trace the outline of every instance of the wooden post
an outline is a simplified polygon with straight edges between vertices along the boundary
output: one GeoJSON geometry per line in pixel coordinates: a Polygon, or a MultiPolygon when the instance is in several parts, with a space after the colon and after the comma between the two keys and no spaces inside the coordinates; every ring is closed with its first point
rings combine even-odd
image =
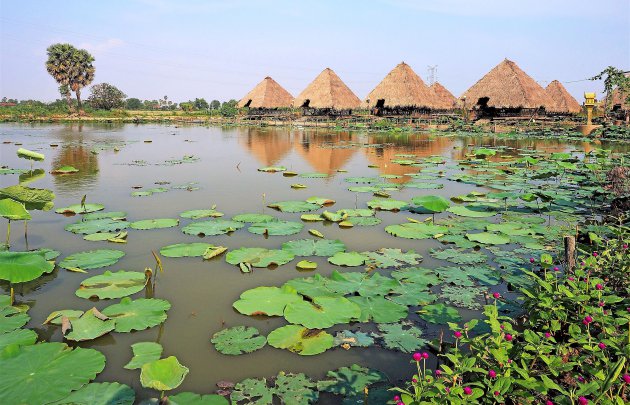
{"type": "Polygon", "coordinates": [[[566,268],[567,271],[572,271],[575,266],[575,236],[564,236],[564,248],[566,268]]]}

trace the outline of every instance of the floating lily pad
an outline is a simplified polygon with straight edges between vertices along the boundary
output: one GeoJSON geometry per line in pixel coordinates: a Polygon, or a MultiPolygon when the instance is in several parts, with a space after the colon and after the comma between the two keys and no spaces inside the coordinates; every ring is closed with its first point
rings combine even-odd
{"type": "Polygon", "coordinates": [[[306,199],[306,202],[312,203],[320,205],[331,205],[335,203],[335,200],[323,197],[321,197],[313,196],[306,199]]]}
{"type": "Polygon", "coordinates": [[[51,171],[51,174],[58,174],[62,175],[75,173],[79,172],[79,170],[72,166],[68,165],[64,165],[64,166],[59,167],[51,171]]]}
{"type": "Polygon", "coordinates": [[[53,311],[47,318],[44,322],[44,324],[49,323],[55,325],[62,325],[62,321],[64,317],[68,318],[70,320],[76,319],[83,315],[85,311],[77,310],[60,310],[56,311],[53,311]]]}
{"type": "Polygon", "coordinates": [[[140,230],[161,229],[166,228],[175,227],[179,225],[179,219],[163,218],[165,219],[155,219],[143,220],[132,222],[129,226],[134,229],[140,230]]]}
{"type": "Polygon", "coordinates": [[[152,388],[159,391],[165,391],[177,388],[183,381],[189,370],[188,368],[180,364],[176,357],[171,356],[164,359],[157,360],[149,363],[144,364],[141,368],[140,381],[143,387],[148,388],[152,388]]]}
{"type": "Polygon", "coordinates": [[[191,210],[180,213],[180,217],[185,218],[194,219],[209,218],[213,218],[222,217],[224,214],[213,209],[198,209],[196,210],[191,210]]]}
{"type": "Polygon", "coordinates": [[[353,347],[368,347],[374,345],[374,340],[369,334],[362,332],[355,332],[344,330],[337,333],[334,338],[334,343],[336,346],[353,347]]]}
{"type": "Polygon", "coordinates": [[[357,317],[360,322],[368,322],[372,321],[378,323],[389,323],[396,322],[408,316],[408,310],[407,306],[395,303],[380,296],[367,297],[357,296],[351,296],[348,299],[357,305],[360,309],[360,316],[357,317]]]}
{"type": "Polygon", "coordinates": [[[102,316],[94,307],[77,318],[70,321],[71,327],[65,334],[63,338],[74,341],[82,341],[95,339],[115,329],[115,321],[102,316]]]}
{"type": "Polygon", "coordinates": [[[439,213],[444,211],[450,206],[450,202],[442,196],[434,195],[426,195],[412,198],[412,202],[415,206],[424,209],[428,213],[439,213]]]}
{"type": "Polygon", "coordinates": [[[357,252],[339,252],[328,258],[329,263],[341,266],[347,266],[351,267],[363,265],[367,259],[367,256],[357,252]]]}
{"type": "Polygon", "coordinates": [[[284,250],[272,250],[261,248],[240,248],[229,252],[226,256],[226,261],[231,264],[238,265],[242,263],[246,263],[254,267],[264,268],[273,264],[278,265],[282,265],[287,263],[294,259],[294,255],[291,253],[284,250]]]}
{"type": "Polygon", "coordinates": [[[38,161],[43,161],[45,158],[44,154],[28,150],[23,148],[19,148],[16,153],[18,157],[29,160],[38,161]]]}
{"type": "Polygon", "coordinates": [[[324,221],[325,219],[322,215],[318,214],[302,214],[300,218],[302,221],[313,222],[324,221]]]}
{"type": "Polygon", "coordinates": [[[398,225],[391,225],[386,227],[385,231],[393,236],[411,239],[426,239],[434,237],[435,235],[444,233],[448,231],[448,227],[435,225],[428,223],[419,223],[411,222],[398,225]]]}
{"type": "Polygon", "coordinates": [[[99,275],[83,280],[79,288],[75,293],[78,297],[85,298],[97,297],[100,299],[108,299],[121,298],[141,291],[145,286],[145,274],[142,272],[126,271],[123,270],[114,272],[107,271],[101,275],[99,275]]]}
{"type": "Polygon", "coordinates": [[[481,297],[485,289],[471,286],[456,286],[448,285],[442,287],[442,291],[440,295],[446,302],[458,307],[470,309],[472,310],[481,309],[481,304],[476,300],[481,297]]]}
{"type": "Polygon", "coordinates": [[[0,279],[8,281],[12,283],[19,283],[31,281],[36,279],[45,273],[50,273],[54,268],[54,263],[47,261],[45,257],[46,253],[36,251],[26,252],[0,251],[0,279]]]}
{"type": "Polygon", "coordinates": [[[288,169],[284,166],[279,166],[275,167],[267,167],[259,168],[258,171],[263,172],[268,172],[272,173],[277,172],[283,172],[287,170],[288,169]]]}
{"type": "Polygon", "coordinates": [[[101,204],[75,204],[69,206],[57,209],[55,212],[61,214],[82,214],[91,213],[103,210],[105,206],[101,204]]]}
{"type": "Polygon", "coordinates": [[[276,218],[272,216],[267,214],[246,213],[244,214],[239,214],[231,218],[235,221],[247,223],[262,223],[274,221],[276,218]]]}
{"type": "Polygon", "coordinates": [[[345,220],[353,225],[360,226],[372,226],[380,224],[383,221],[379,218],[373,217],[350,217],[345,220]]]}
{"type": "Polygon", "coordinates": [[[333,336],[322,330],[310,330],[298,325],[287,325],[272,331],[267,337],[269,345],[276,348],[289,350],[300,355],[314,355],[322,353],[334,346],[334,340],[333,336]]]}
{"type": "Polygon", "coordinates": [[[104,383],[90,383],[73,392],[67,397],[59,401],[54,402],[53,405],[132,405],[135,400],[135,391],[127,385],[114,382],[112,383],[106,382],[104,383]]]}
{"type": "Polygon", "coordinates": [[[339,240],[333,240],[321,239],[317,240],[311,239],[304,239],[300,240],[297,240],[286,242],[282,245],[282,249],[291,253],[297,256],[322,256],[326,257],[331,256],[339,252],[345,251],[345,245],[339,240]]]}
{"type": "Polygon", "coordinates": [[[211,244],[198,242],[196,243],[185,243],[170,245],[164,247],[160,249],[160,255],[167,257],[202,257],[208,249],[216,248],[211,244]]]}
{"type": "Polygon", "coordinates": [[[328,176],[328,174],[324,173],[313,172],[311,173],[305,173],[299,174],[299,177],[306,178],[327,178],[328,176]]]}
{"type": "Polygon", "coordinates": [[[467,217],[472,217],[481,218],[496,216],[496,212],[489,209],[485,207],[469,206],[464,206],[458,205],[460,206],[454,206],[447,209],[447,211],[460,216],[467,217]]]}
{"type": "Polygon", "coordinates": [[[133,353],[133,357],[130,362],[125,365],[124,368],[129,369],[136,369],[141,368],[144,364],[158,360],[161,356],[163,350],[162,346],[158,343],[152,342],[140,342],[131,345],[133,353]]]}
{"type": "Polygon", "coordinates": [[[276,209],[282,212],[293,213],[305,212],[314,211],[320,209],[321,207],[320,205],[303,201],[280,201],[268,205],[268,207],[276,209]]]}
{"type": "Polygon", "coordinates": [[[412,188],[425,190],[432,189],[440,189],[444,187],[444,185],[439,183],[427,182],[410,182],[404,184],[405,189],[406,188],[412,188]]]}
{"type": "Polygon", "coordinates": [[[383,339],[383,343],[386,348],[394,350],[398,350],[405,353],[412,353],[428,345],[429,341],[421,337],[422,335],[422,330],[414,326],[410,326],[405,329],[402,324],[379,324],[378,328],[381,333],[380,337],[383,339]]]}
{"type": "Polygon", "coordinates": [[[118,242],[125,239],[127,235],[127,232],[107,232],[84,235],[83,239],[89,241],[109,241],[118,242]]]}
{"type": "Polygon", "coordinates": [[[266,338],[260,335],[258,329],[252,327],[239,326],[235,327],[229,328],[216,333],[212,336],[211,341],[215,346],[215,349],[222,354],[231,355],[240,355],[240,354],[253,352],[263,347],[266,343],[266,338]]]}
{"type": "Polygon", "coordinates": [[[468,264],[466,265],[484,263],[488,260],[488,256],[483,253],[479,252],[467,252],[462,250],[450,249],[443,250],[432,250],[430,255],[438,259],[445,260],[458,264],[468,264]]]}
{"type": "Polygon", "coordinates": [[[38,210],[49,211],[53,206],[53,200],[55,199],[55,195],[51,190],[26,187],[19,185],[15,185],[0,189],[0,199],[9,198],[24,204],[27,210],[38,210]]]}
{"type": "Polygon", "coordinates": [[[96,250],[76,253],[67,257],[59,263],[59,267],[66,269],[74,269],[78,268],[83,270],[94,269],[110,266],[118,262],[125,254],[123,251],[106,249],[96,250]]]}
{"type": "Polygon", "coordinates": [[[296,266],[297,268],[301,270],[315,270],[317,267],[317,263],[312,261],[304,260],[300,261],[296,264],[296,266]]]}
{"type": "Polygon", "coordinates": [[[482,244],[501,245],[510,243],[510,237],[500,234],[488,232],[480,232],[482,233],[466,234],[467,238],[472,241],[482,243],[482,244]]]}
{"type": "Polygon", "coordinates": [[[229,401],[224,397],[216,394],[212,394],[202,395],[189,392],[182,392],[175,395],[168,395],[168,404],[171,405],[229,405],[229,401]]]}
{"type": "Polygon", "coordinates": [[[88,221],[100,219],[126,220],[127,213],[118,211],[119,212],[95,212],[86,214],[82,217],[84,221],[88,221]]]}
{"type": "Polygon", "coordinates": [[[0,335],[13,331],[25,325],[30,319],[26,312],[17,307],[10,305],[10,297],[8,296],[0,295],[0,335]]]}
{"type": "Polygon", "coordinates": [[[277,220],[273,221],[252,224],[248,229],[249,232],[256,234],[262,235],[264,234],[272,236],[281,236],[290,235],[298,233],[303,229],[304,225],[298,222],[288,221],[284,221],[277,220]]]}
{"type": "Polygon", "coordinates": [[[310,329],[320,329],[327,328],[336,324],[345,323],[360,317],[361,311],[359,307],[344,297],[314,297],[311,302],[302,300],[290,302],[285,308],[284,313],[285,319],[290,323],[302,325],[310,329]]]}
{"type": "Polygon", "coordinates": [[[240,299],[233,303],[233,307],[239,312],[246,315],[255,315],[280,316],[284,314],[285,308],[289,303],[302,301],[302,297],[298,295],[295,289],[289,286],[277,287],[269,287],[261,286],[244,292],[240,295],[240,299]]]}
{"type": "Polygon", "coordinates": [[[102,313],[115,321],[115,332],[129,332],[133,330],[142,330],[159,325],[166,320],[167,316],[166,312],[170,309],[171,305],[168,301],[160,299],[152,298],[147,299],[143,298],[132,300],[128,296],[121,299],[120,303],[111,305],[105,308],[102,313]]]}
{"type": "Polygon", "coordinates": [[[347,398],[365,395],[365,388],[375,383],[386,380],[386,376],[379,371],[363,367],[355,364],[349,367],[342,367],[334,371],[328,371],[326,375],[327,379],[318,382],[318,389],[347,398]]]}
{"type": "Polygon", "coordinates": [[[423,306],[421,310],[417,311],[417,312],[421,318],[428,322],[436,324],[447,324],[448,322],[452,322],[456,323],[461,321],[462,319],[457,309],[453,307],[440,303],[423,306]]]}
{"type": "Polygon", "coordinates": [[[24,204],[20,202],[14,200],[10,198],[4,198],[0,200],[0,216],[9,220],[31,220],[31,215],[26,209],[24,204]]]}
{"type": "Polygon", "coordinates": [[[363,255],[367,256],[366,263],[369,267],[383,268],[400,267],[406,265],[415,265],[422,261],[423,257],[412,250],[404,252],[400,249],[392,249],[384,248],[373,252],[362,252],[363,255]]]}
{"type": "Polygon", "coordinates": [[[235,231],[245,226],[242,222],[223,220],[218,220],[217,219],[199,222],[194,222],[182,228],[182,232],[189,235],[206,236],[212,236],[224,234],[235,231]]]}
{"type": "MultiPolygon", "coordinates": [[[[21,346],[26,346],[34,344],[36,342],[38,335],[33,330],[27,329],[16,329],[10,332],[0,333],[0,352],[2,352],[6,347],[10,345],[21,346]]],[[[0,323],[4,323],[1,316],[0,317],[0,323]]],[[[0,330],[4,329],[4,327],[0,325],[0,330]]]]}
{"type": "Polygon", "coordinates": [[[367,203],[368,207],[374,209],[390,211],[398,211],[407,207],[408,203],[405,201],[394,200],[388,199],[373,199],[367,203]]]}
{"type": "Polygon", "coordinates": [[[107,218],[99,219],[85,221],[81,221],[68,225],[63,229],[76,234],[92,234],[100,232],[116,232],[124,230],[129,226],[129,222],[107,218]]]}

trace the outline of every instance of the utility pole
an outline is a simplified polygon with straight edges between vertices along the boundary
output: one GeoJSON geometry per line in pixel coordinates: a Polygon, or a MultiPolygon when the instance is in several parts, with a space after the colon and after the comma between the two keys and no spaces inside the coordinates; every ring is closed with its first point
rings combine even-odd
{"type": "Polygon", "coordinates": [[[433,85],[437,80],[437,69],[438,65],[432,65],[427,66],[427,74],[428,72],[427,81],[429,86],[433,85]]]}

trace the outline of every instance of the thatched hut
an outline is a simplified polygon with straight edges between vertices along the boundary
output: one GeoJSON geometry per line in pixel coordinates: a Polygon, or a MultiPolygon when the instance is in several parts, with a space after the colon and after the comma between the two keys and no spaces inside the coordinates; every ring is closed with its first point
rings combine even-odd
{"type": "Polygon", "coordinates": [[[275,81],[271,77],[267,76],[239,101],[238,106],[240,108],[248,107],[250,111],[261,112],[268,112],[280,109],[281,108],[290,108],[293,101],[293,96],[275,81]]]}
{"type": "Polygon", "coordinates": [[[429,88],[433,94],[433,98],[435,103],[436,109],[443,110],[453,110],[457,104],[457,100],[453,94],[441,84],[435,81],[429,88]]]}
{"type": "Polygon", "coordinates": [[[545,105],[549,104],[548,98],[544,88],[522,70],[515,62],[505,59],[491,70],[463,94],[461,98],[464,102],[467,109],[476,109],[481,116],[513,115],[530,114],[543,111],[545,105]]]}
{"type": "Polygon", "coordinates": [[[376,115],[391,114],[410,114],[416,112],[427,112],[431,109],[437,107],[432,91],[426,85],[410,66],[402,62],[393,69],[386,76],[368,95],[366,99],[366,104],[376,115]]]}
{"type": "Polygon", "coordinates": [[[310,115],[340,115],[351,114],[352,110],[360,107],[361,103],[360,100],[332,69],[326,68],[296,97],[293,103],[294,107],[302,108],[305,114],[310,115]]]}
{"type": "Polygon", "coordinates": [[[582,106],[577,101],[558,80],[553,80],[545,89],[548,100],[548,104],[545,105],[545,111],[556,114],[576,114],[582,111],[582,106]]]}

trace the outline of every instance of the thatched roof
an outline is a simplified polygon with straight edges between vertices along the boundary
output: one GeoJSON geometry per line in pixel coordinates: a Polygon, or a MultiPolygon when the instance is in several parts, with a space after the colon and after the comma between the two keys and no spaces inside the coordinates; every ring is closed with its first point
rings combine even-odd
{"type": "Polygon", "coordinates": [[[358,108],[361,103],[359,99],[332,69],[326,68],[295,98],[293,105],[296,107],[303,107],[308,99],[308,107],[322,109],[327,108],[331,108],[339,110],[358,108]]]}
{"type": "Polygon", "coordinates": [[[437,108],[446,110],[456,108],[457,100],[453,94],[441,84],[435,81],[429,88],[433,94],[433,98],[437,108]]]}
{"type": "Polygon", "coordinates": [[[554,79],[545,89],[548,99],[548,103],[545,107],[547,112],[568,113],[578,113],[582,111],[581,105],[577,102],[575,98],[569,94],[565,87],[558,81],[554,79]]]}
{"type": "Polygon", "coordinates": [[[548,104],[547,96],[543,88],[512,61],[505,59],[485,75],[461,96],[466,98],[466,104],[471,107],[477,104],[478,100],[485,97],[489,98],[487,105],[490,107],[501,108],[529,108],[534,109],[548,104]]]}
{"type": "Polygon", "coordinates": [[[366,99],[366,103],[369,108],[376,106],[379,100],[384,100],[384,107],[421,107],[432,108],[436,107],[432,92],[410,66],[403,62],[401,62],[369,93],[366,99]]]}
{"type": "Polygon", "coordinates": [[[270,77],[265,77],[262,81],[255,86],[249,93],[239,101],[238,106],[240,108],[244,107],[257,108],[271,108],[290,107],[293,101],[293,96],[288,92],[274,80],[270,77]]]}

